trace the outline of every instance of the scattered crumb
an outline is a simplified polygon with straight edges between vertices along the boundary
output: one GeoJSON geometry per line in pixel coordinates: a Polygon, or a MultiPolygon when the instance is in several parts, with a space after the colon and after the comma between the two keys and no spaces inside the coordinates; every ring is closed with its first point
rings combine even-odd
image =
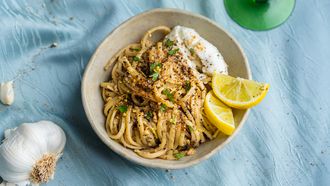
{"type": "Polygon", "coordinates": [[[169,177],[172,179],[174,179],[174,176],[172,175],[169,177]]]}
{"type": "Polygon", "coordinates": [[[185,172],[185,175],[188,175],[188,172],[185,172]]]}
{"type": "Polygon", "coordinates": [[[195,153],[195,149],[191,148],[187,151],[187,155],[193,155],[195,153]]]}
{"type": "Polygon", "coordinates": [[[69,17],[70,22],[71,21],[74,20],[74,17],[69,17]]]}
{"type": "Polygon", "coordinates": [[[167,170],[166,168],[165,172],[169,172],[168,168],[167,170]]]}
{"type": "Polygon", "coordinates": [[[53,43],[48,47],[51,48],[55,48],[59,45],[55,42],[53,43]]]}

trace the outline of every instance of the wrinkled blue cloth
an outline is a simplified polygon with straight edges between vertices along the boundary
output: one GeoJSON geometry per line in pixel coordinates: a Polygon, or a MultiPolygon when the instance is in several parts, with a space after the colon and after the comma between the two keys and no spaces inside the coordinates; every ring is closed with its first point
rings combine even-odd
{"type": "Polygon", "coordinates": [[[159,0],[120,0],[116,1],[96,0],[85,1],[79,0],[40,0],[30,1],[2,0],[0,6],[0,81],[15,79],[16,101],[11,107],[0,105],[0,139],[5,129],[14,127],[24,122],[32,122],[40,120],[51,120],[59,124],[66,131],[67,143],[63,157],[59,162],[54,180],[46,185],[66,185],[70,186],[91,185],[263,185],[330,185],[330,134],[329,130],[330,118],[329,106],[330,102],[330,2],[325,0],[298,0],[294,12],[287,22],[274,30],[263,32],[255,32],[241,28],[228,17],[223,6],[223,0],[183,0],[179,1],[159,0]],[[82,106],[80,86],[84,69],[97,46],[114,28],[127,19],[141,12],[158,7],[167,7],[183,9],[209,17],[230,32],[239,42],[246,53],[250,63],[254,79],[270,83],[271,87],[269,93],[264,101],[253,109],[244,127],[231,143],[211,158],[193,167],[181,170],[170,171],[148,168],[131,163],[113,152],[99,140],[87,120],[82,106]],[[57,46],[49,47],[56,42],[57,46]]]}

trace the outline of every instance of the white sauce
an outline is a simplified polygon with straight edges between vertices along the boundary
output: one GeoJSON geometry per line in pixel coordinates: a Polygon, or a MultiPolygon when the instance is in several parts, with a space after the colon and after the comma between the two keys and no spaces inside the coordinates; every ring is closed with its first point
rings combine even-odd
{"type": "Polygon", "coordinates": [[[0,99],[3,104],[10,105],[14,102],[14,96],[13,81],[9,81],[7,82],[1,83],[0,88],[0,99]]]}
{"type": "Polygon", "coordinates": [[[203,38],[193,29],[181,26],[175,26],[172,30],[166,37],[166,38],[176,42],[176,44],[183,56],[188,62],[188,64],[191,68],[200,69],[202,70],[202,72],[210,76],[215,72],[224,74],[228,74],[228,70],[227,65],[224,60],[221,54],[216,47],[203,38]],[[194,50],[193,51],[199,59],[195,59],[191,54],[190,50],[194,50]]]}

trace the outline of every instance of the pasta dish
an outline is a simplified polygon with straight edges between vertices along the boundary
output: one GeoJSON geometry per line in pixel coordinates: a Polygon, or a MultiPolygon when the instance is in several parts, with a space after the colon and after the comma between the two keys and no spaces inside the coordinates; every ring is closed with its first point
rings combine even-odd
{"type": "Polygon", "coordinates": [[[100,84],[104,104],[105,126],[108,136],[125,147],[131,149],[141,157],[152,159],[156,158],[174,160],[194,154],[196,148],[201,144],[216,137],[219,133],[218,129],[206,118],[203,107],[205,96],[210,89],[211,71],[218,70],[222,73],[227,73],[227,67],[217,49],[202,38],[192,29],[178,26],[172,29],[165,26],[159,26],[149,30],[143,37],[140,43],[133,43],[122,49],[110,60],[104,68],[109,71],[109,80],[100,84]],[[153,41],[153,35],[161,33],[165,36],[159,41],[153,41]],[[214,67],[210,60],[216,59],[223,60],[216,63],[223,66],[214,67]]]}

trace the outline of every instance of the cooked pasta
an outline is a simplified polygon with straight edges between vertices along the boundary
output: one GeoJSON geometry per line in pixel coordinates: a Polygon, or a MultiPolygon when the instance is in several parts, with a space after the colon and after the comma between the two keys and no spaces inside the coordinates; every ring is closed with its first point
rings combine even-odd
{"type": "Polygon", "coordinates": [[[144,35],[140,43],[131,44],[119,51],[105,66],[105,70],[111,70],[109,81],[101,83],[101,90],[104,103],[105,127],[109,137],[143,157],[151,159],[156,158],[167,159],[172,160],[179,159],[184,156],[192,155],[195,151],[194,149],[203,143],[216,137],[219,132],[206,118],[203,112],[203,107],[204,99],[208,89],[204,82],[198,78],[199,72],[195,69],[189,67],[187,63],[183,58],[181,52],[176,49],[176,43],[167,39],[161,41],[153,42],[152,37],[156,32],[167,34],[172,30],[165,26],[159,26],[151,29],[144,35]]]}

